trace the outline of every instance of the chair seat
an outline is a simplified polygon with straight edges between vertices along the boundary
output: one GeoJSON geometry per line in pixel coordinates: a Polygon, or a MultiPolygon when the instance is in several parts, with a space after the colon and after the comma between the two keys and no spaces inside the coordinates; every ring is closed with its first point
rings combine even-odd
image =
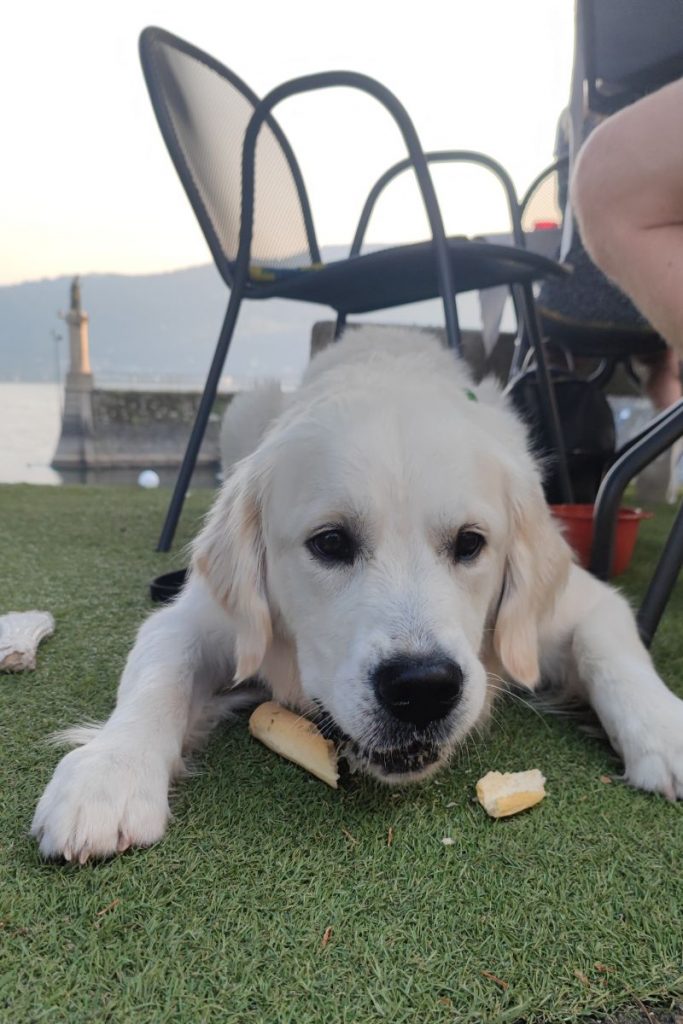
{"type": "MultiPolygon", "coordinates": [[[[363,313],[438,297],[440,293],[433,247],[431,241],[382,250],[331,263],[296,271],[272,272],[276,279],[270,282],[262,280],[272,271],[262,269],[259,283],[250,282],[246,289],[250,298],[282,297],[327,305],[342,313],[363,313]]],[[[503,285],[527,283],[551,275],[564,275],[568,270],[551,259],[517,248],[452,237],[447,242],[456,293],[503,285]]]]}
{"type": "Polygon", "coordinates": [[[642,326],[574,319],[545,307],[539,302],[537,307],[543,333],[576,356],[581,357],[601,359],[625,359],[633,357],[646,357],[664,351],[667,347],[663,339],[646,324],[642,326]]]}

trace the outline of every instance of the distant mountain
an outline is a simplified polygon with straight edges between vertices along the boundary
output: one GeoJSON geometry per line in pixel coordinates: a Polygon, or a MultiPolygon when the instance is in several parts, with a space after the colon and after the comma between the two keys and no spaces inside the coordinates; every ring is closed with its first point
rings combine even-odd
{"type": "MultiPolygon", "coordinates": [[[[83,309],[89,314],[91,362],[96,382],[139,380],[199,385],[205,377],[226,307],[229,292],[212,264],[160,274],[130,276],[109,274],[83,275],[81,283],[83,309]]],[[[63,375],[68,359],[68,330],[57,314],[68,309],[70,278],[62,277],[0,287],[0,380],[56,380],[58,348],[63,375]],[[58,345],[53,338],[53,330],[63,337],[58,345]]],[[[240,382],[270,376],[296,382],[308,360],[311,327],[315,321],[333,319],[333,311],[321,306],[273,299],[244,303],[224,373],[240,382]]],[[[366,316],[362,318],[407,323],[442,323],[442,312],[437,301],[366,316]]],[[[477,320],[476,296],[464,296],[459,301],[464,326],[472,326],[477,320]]],[[[344,250],[334,248],[324,251],[325,259],[340,258],[344,250]]]]}

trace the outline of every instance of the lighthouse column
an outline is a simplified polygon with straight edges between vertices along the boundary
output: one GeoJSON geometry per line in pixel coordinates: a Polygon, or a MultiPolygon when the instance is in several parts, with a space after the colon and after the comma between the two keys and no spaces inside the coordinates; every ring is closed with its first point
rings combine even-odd
{"type": "Polygon", "coordinates": [[[60,438],[52,464],[57,469],[69,469],[86,468],[93,463],[93,421],[92,402],[93,380],[89,358],[88,315],[81,308],[80,282],[78,276],[72,281],[70,309],[63,318],[68,326],[70,362],[65,382],[64,405],[60,438]]]}

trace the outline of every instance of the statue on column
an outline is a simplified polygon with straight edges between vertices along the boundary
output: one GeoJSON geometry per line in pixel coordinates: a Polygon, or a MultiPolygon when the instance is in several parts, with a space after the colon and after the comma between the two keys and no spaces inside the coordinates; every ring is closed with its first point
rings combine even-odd
{"type": "Polygon", "coordinates": [[[70,304],[71,311],[79,313],[81,312],[81,301],[80,282],[80,278],[77,274],[73,279],[71,286],[71,306],[70,304]]]}

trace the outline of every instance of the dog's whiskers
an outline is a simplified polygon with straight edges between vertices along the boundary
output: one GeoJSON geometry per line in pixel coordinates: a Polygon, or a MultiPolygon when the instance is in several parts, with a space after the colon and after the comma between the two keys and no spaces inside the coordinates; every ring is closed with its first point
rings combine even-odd
{"type": "Polygon", "coordinates": [[[480,771],[484,770],[482,760],[479,740],[484,738],[483,733],[478,725],[475,723],[472,731],[468,733],[465,737],[466,750],[468,758],[468,766],[471,766],[472,760],[472,753],[475,755],[478,762],[480,771]]]}
{"type": "MultiPolygon", "coordinates": [[[[487,673],[487,678],[489,682],[489,686],[494,692],[502,694],[518,701],[522,706],[536,714],[539,719],[544,722],[546,728],[549,728],[545,716],[539,709],[532,698],[526,698],[512,689],[505,685],[505,680],[493,673],[487,673]],[[504,684],[503,686],[497,686],[491,681],[495,679],[504,684]]],[[[491,712],[493,717],[493,708],[491,712]]]]}

